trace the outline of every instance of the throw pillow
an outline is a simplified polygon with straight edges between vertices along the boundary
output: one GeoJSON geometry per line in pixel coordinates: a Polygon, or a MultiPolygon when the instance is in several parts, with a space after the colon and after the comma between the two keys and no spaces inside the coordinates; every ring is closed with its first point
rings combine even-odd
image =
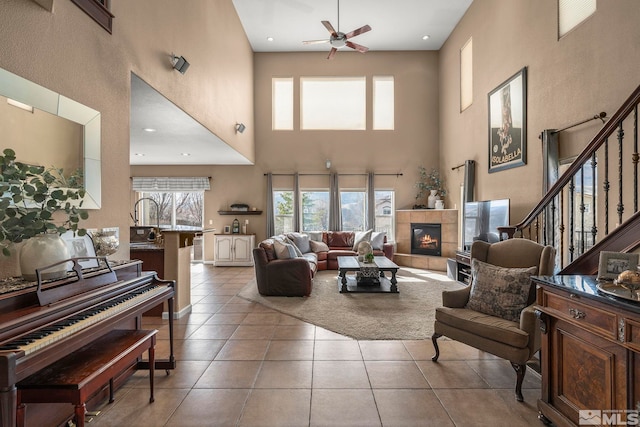
{"type": "Polygon", "coordinates": [[[287,236],[293,243],[302,253],[306,253],[311,252],[311,248],[309,243],[310,241],[309,235],[295,232],[293,233],[288,233],[287,236]]]}
{"type": "Polygon", "coordinates": [[[354,240],[353,251],[357,251],[358,249],[358,245],[362,242],[370,242],[371,238],[372,230],[369,230],[365,231],[356,231],[355,234],[354,240]]]}
{"type": "Polygon", "coordinates": [[[297,256],[296,252],[293,245],[288,243],[284,243],[283,241],[279,240],[274,240],[274,247],[277,259],[289,259],[296,258],[297,256]]]}
{"type": "Polygon", "coordinates": [[[466,308],[519,323],[520,313],[526,306],[531,284],[530,276],[537,274],[537,267],[521,268],[504,268],[482,262],[476,259],[472,259],[471,270],[472,281],[470,295],[466,308]]]}
{"type": "Polygon", "coordinates": [[[284,243],[286,243],[292,246],[296,254],[296,256],[302,256],[302,252],[300,250],[290,238],[286,237],[284,237],[284,243]]]}
{"type": "Polygon", "coordinates": [[[322,242],[323,240],[323,232],[321,231],[311,231],[307,233],[311,241],[322,242]]]}
{"type": "Polygon", "coordinates": [[[386,234],[386,232],[372,232],[371,236],[371,240],[370,242],[374,250],[383,250],[384,241],[386,234]]]}
{"type": "Polygon", "coordinates": [[[314,253],[324,252],[328,252],[329,248],[324,242],[320,242],[312,240],[309,242],[311,248],[314,253]]]}

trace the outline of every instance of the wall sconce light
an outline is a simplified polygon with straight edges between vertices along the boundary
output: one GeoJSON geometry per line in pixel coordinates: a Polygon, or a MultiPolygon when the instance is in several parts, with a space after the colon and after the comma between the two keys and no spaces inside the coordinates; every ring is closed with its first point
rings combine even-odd
{"type": "Polygon", "coordinates": [[[236,128],[236,133],[243,133],[246,128],[246,126],[242,123],[236,123],[235,130],[236,128]]]}
{"type": "Polygon", "coordinates": [[[185,74],[190,65],[190,63],[182,56],[177,56],[172,53],[171,56],[171,61],[174,69],[178,71],[182,74],[185,74]]]}
{"type": "Polygon", "coordinates": [[[331,161],[328,159],[327,159],[325,164],[327,169],[330,169],[331,167],[331,161]]]}

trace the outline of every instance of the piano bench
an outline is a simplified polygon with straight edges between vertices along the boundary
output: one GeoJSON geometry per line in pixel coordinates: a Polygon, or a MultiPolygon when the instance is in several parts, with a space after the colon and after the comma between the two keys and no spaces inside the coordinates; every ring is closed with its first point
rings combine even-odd
{"type": "MultiPolygon", "coordinates": [[[[83,427],[86,409],[85,402],[108,383],[109,387],[109,403],[113,402],[113,378],[133,364],[148,349],[149,367],[153,367],[155,360],[154,350],[157,330],[114,330],[17,383],[17,427],[24,427],[26,411],[25,403],[70,403],[75,405],[76,426],[83,427]]],[[[149,368],[150,402],[154,402],[154,369],[149,368]]]]}

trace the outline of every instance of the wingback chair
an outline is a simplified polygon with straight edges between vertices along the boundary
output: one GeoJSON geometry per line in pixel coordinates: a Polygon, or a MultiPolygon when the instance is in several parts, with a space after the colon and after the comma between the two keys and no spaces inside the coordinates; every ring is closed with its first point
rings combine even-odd
{"type": "MultiPolygon", "coordinates": [[[[471,249],[472,271],[472,284],[462,289],[442,292],[443,306],[436,309],[432,340],[435,350],[432,360],[436,363],[440,354],[437,339],[443,335],[460,342],[510,361],[517,375],[515,394],[518,401],[524,401],[521,390],[526,370],[526,364],[540,348],[540,332],[535,318],[533,306],[535,302],[536,294],[535,285],[528,279],[532,275],[553,275],[555,252],[552,246],[544,246],[527,239],[517,238],[490,244],[482,241],[473,242],[471,249]],[[515,308],[510,319],[486,313],[492,310],[478,311],[469,307],[472,293],[477,294],[479,288],[473,289],[475,280],[479,286],[481,280],[490,292],[505,289],[504,295],[513,291],[517,299],[519,292],[523,309],[515,308]],[[480,267],[494,271],[494,276],[486,274],[480,279],[480,267]],[[515,272],[519,272],[521,286],[513,285],[515,272]],[[499,283],[506,287],[501,288],[499,283]]],[[[489,306],[494,305],[498,311],[501,304],[494,301],[488,301],[489,306]]]]}

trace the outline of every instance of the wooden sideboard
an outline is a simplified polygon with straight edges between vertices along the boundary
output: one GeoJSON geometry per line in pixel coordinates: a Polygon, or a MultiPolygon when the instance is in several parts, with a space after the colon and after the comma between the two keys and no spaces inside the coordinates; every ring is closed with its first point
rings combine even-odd
{"type": "Polygon", "coordinates": [[[532,278],[538,287],[536,314],[540,322],[541,334],[542,395],[537,404],[542,422],[552,421],[556,426],[575,426],[580,424],[580,411],[592,410],[608,419],[613,416],[625,420],[630,410],[635,418],[640,408],[640,302],[606,295],[597,289],[598,282],[594,276],[561,275],[532,278]]]}

